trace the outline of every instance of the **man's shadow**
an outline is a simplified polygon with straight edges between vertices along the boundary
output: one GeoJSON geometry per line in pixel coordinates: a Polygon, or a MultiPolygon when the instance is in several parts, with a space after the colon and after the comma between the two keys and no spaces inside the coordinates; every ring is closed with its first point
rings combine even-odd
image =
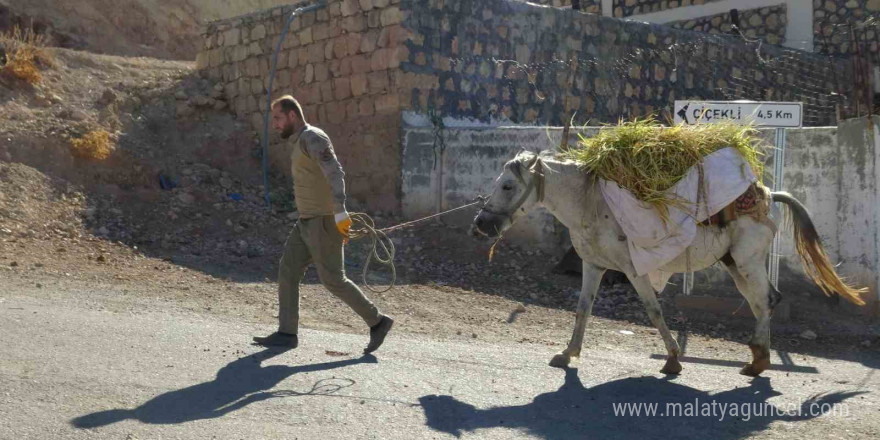
{"type": "Polygon", "coordinates": [[[539,395],[531,402],[523,405],[480,409],[447,395],[430,395],[419,398],[430,428],[460,437],[463,432],[471,432],[481,429],[503,427],[523,430],[532,435],[547,439],[587,438],[694,438],[739,439],[767,429],[773,421],[799,421],[818,417],[821,413],[811,414],[811,408],[821,411],[823,404],[835,405],[864,392],[837,392],[814,397],[800,405],[801,415],[794,414],[797,408],[777,407],[767,402],[770,397],[782,395],[771,387],[769,379],[760,377],[753,380],[749,386],[712,394],[665,379],[650,376],[620,379],[590,388],[584,387],[575,369],[567,369],[563,386],[559,390],[539,395]],[[615,404],[657,404],[656,415],[647,415],[643,405],[640,415],[615,413],[615,404]],[[715,413],[701,412],[715,401],[718,406],[715,413]],[[675,404],[681,404],[678,416],[667,416],[679,408],[675,404]],[[733,404],[737,406],[738,417],[731,414],[733,404]],[[696,414],[684,412],[689,408],[698,409],[696,414]],[[723,419],[720,405],[727,405],[723,419]],[[745,407],[749,412],[748,418],[742,411],[745,407]]]}
{"type": "Polygon", "coordinates": [[[115,409],[97,412],[75,418],[70,423],[77,428],[94,428],[108,425],[127,419],[133,419],[150,424],[176,424],[196,420],[216,418],[242,408],[252,403],[272,398],[305,395],[328,395],[354,384],[352,379],[324,379],[315,383],[311,390],[304,392],[284,390],[268,391],[285,379],[295,374],[327,370],[365,363],[377,363],[376,357],[368,354],[360,358],[298,366],[273,365],[262,367],[261,362],[285,351],[268,349],[261,352],[235,360],[219,370],[214,380],[161,394],[133,409],[115,409]]]}

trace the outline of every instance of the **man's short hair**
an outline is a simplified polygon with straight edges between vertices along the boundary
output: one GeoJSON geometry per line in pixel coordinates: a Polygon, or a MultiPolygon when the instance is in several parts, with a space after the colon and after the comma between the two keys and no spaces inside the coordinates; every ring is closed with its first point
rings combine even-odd
{"type": "Polygon", "coordinates": [[[279,98],[278,98],[272,102],[271,107],[273,110],[276,106],[280,106],[284,114],[286,114],[290,112],[294,112],[304,123],[306,122],[304,116],[302,108],[298,101],[294,97],[290,95],[285,95],[279,98]]]}

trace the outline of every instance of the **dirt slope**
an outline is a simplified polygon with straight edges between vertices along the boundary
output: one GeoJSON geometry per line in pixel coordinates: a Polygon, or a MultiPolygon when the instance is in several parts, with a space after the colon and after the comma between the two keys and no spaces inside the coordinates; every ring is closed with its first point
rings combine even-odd
{"type": "Polygon", "coordinates": [[[204,22],[248,13],[261,9],[291,3],[283,0],[44,0],[0,0],[0,30],[15,24],[35,24],[38,28],[53,36],[56,43],[62,47],[75,48],[101,53],[130,56],[144,56],[167,59],[194,60],[203,42],[199,36],[204,22]]]}

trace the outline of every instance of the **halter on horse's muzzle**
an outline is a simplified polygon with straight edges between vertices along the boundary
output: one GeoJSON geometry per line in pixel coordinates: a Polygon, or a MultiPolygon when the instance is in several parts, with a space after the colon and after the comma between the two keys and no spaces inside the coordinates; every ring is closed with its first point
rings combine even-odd
{"type": "MultiPolygon", "coordinates": [[[[532,163],[526,167],[532,177],[528,183],[526,189],[514,205],[514,207],[507,213],[496,211],[487,208],[488,199],[479,211],[502,217],[506,217],[512,220],[513,214],[523,206],[530,196],[533,190],[537,190],[537,200],[540,204],[544,197],[544,165],[540,158],[536,156],[532,163]]],[[[521,175],[517,174],[517,177],[524,182],[524,180],[521,175]]]]}

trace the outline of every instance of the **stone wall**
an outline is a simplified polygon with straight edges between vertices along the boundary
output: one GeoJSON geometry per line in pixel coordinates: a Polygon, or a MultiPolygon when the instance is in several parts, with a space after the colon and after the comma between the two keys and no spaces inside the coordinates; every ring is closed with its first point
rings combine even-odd
{"type": "MultiPolygon", "coordinates": [[[[575,124],[614,122],[619,118],[659,113],[666,116],[675,99],[804,100],[806,125],[829,125],[835,122],[835,101],[830,100],[832,90],[847,96],[845,77],[849,64],[785,48],[747,43],[736,37],[705,34],[587,14],[565,8],[550,8],[513,0],[328,0],[326,8],[295,19],[280,51],[273,96],[291,92],[303,103],[308,121],[325,129],[331,136],[346,171],[352,205],[379,211],[397,211],[400,205],[401,110],[507,123],[560,125],[574,114],[575,124]]],[[[262,134],[271,57],[291,7],[284,7],[208,24],[197,65],[204,75],[222,84],[232,111],[262,134]]],[[[270,157],[274,170],[289,173],[289,150],[274,134],[270,135],[270,157]]]]}
{"type": "MultiPolygon", "coordinates": [[[[834,55],[850,55],[854,53],[854,49],[851,43],[851,28],[846,24],[865,22],[869,17],[880,18],[880,0],[814,0],[814,30],[815,34],[814,47],[817,52],[834,55]]],[[[880,27],[874,26],[866,29],[866,37],[868,48],[874,55],[875,64],[878,59],[876,54],[880,54],[880,27]]]]}
{"type": "Polygon", "coordinates": [[[613,0],[613,11],[614,17],[620,18],[660,11],[664,10],[703,4],[719,0],[613,0]]]}
{"type": "MultiPolygon", "coordinates": [[[[745,10],[739,12],[740,24],[739,28],[743,35],[750,39],[761,39],[770,44],[781,45],[785,40],[787,17],[787,6],[783,4],[778,6],[745,10]]],[[[679,29],[705,32],[712,34],[731,34],[732,26],[730,12],[689,20],[684,20],[666,24],[679,29]]]]}
{"type": "Polygon", "coordinates": [[[407,42],[411,59],[400,66],[406,71],[439,76],[440,90],[419,90],[418,110],[425,111],[432,106],[441,110],[441,114],[485,120],[499,119],[520,123],[547,123],[559,126],[576,111],[575,123],[616,121],[620,117],[642,116],[671,108],[675,99],[694,98],[709,99],[804,100],[807,125],[830,125],[836,122],[832,90],[846,95],[846,82],[838,80],[837,74],[846,72],[847,65],[822,56],[768,45],[758,47],[737,37],[710,35],[673,29],[666,26],[623,21],[564,9],[539,8],[523,3],[505,0],[424,2],[403,0],[401,6],[412,13],[407,25],[418,30],[419,38],[407,42]],[[577,69],[569,88],[569,61],[576,57],[577,69]]]}
{"type": "MultiPolygon", "coordinates": [[[[602,1],[600,0],[581,0],[580,5],[581,11],[588,13],[600,14],[602,9],[601,5],[602,1]]],[[[531,3],[557,7],[571,7],[572,3],[572,0],[527,0],[531,3]]]]}
{"type": "MultiPolygon", "coordinates": [[[[326,8],[305,14],[293,22],[279,54],[273,96],[291,92],[302,104],[308,121],[326,130],[330,135],[345,170],[352,205],[383,211],[396,211],[399,201],[399,110],[407,102],[398,91],[414,86],[415,76],[399,70],[400,62],[409,59],[408,48],[402,43],[413,35],[401,25],[407,15],[399,7],[399,0],[328,0],[326,8]]],[[[205,31],[205,48],[198,56],[197,65],[208,77],[224,84],[226,97],[238,117],[250,121],[257,133],[262,133],[271,56],[292,7],[281,7],[239,18],[211,23],[205,31]]],[[[289,148],[273,134],[270,158],[274,169],[289,173],[289,148]]],[[[436,77],[421,77],[419,85],[430,88],[437,88],[436,77]]]]}

